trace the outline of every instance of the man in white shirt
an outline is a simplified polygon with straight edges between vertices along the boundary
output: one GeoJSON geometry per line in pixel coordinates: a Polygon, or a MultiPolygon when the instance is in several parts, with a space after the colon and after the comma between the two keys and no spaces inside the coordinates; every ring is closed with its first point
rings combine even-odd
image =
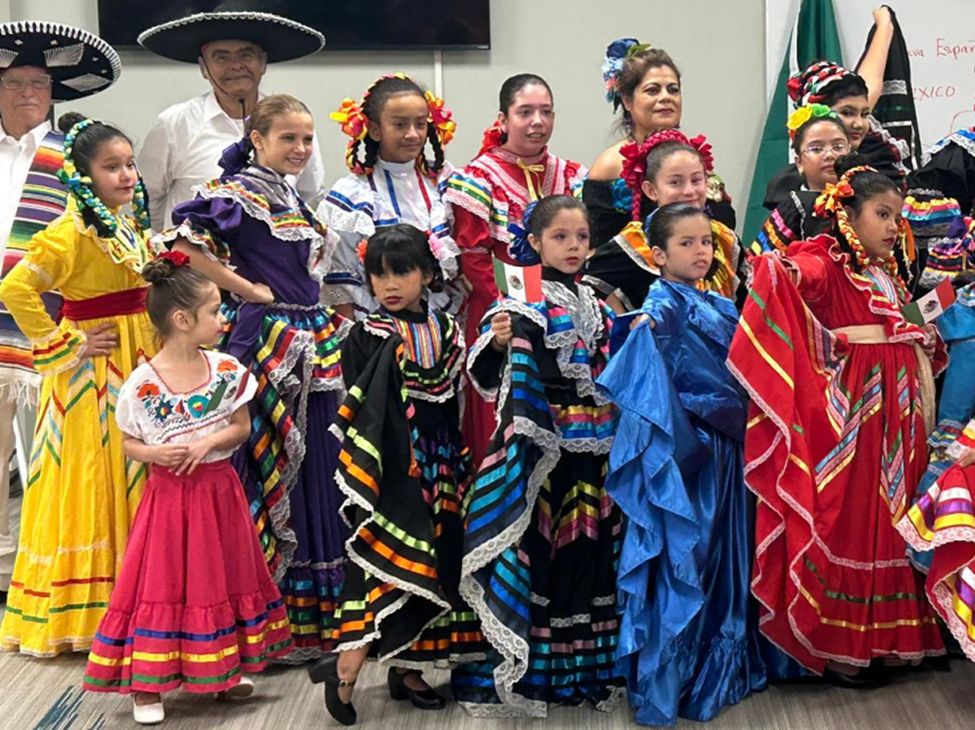
{"type": "MultiPolygon", "coordinates": [[[[193,188],[222,174],[218,162],[224,149],[244,137],[244,121],[262,96],[259,87],[268,63],[294,58],[319,50],[325,39],[315,31],[292,21],[262,13],[215,12],[196,15],[149,29],[139,36],[139,42],[147,49],[171,59],[197,63],[212,89],[203,95],[164,110],[146,136],[137,156],[140,171],[149,194],[151,222],[154,229],[161,230],[172,226],[171,213],[175,206],[194,197],[193,188]],[[301,48],[284,48],[274,33],[285,28],[307,37],[310,43],[301,48]]],[[[316,137],[311,160],[297,179],[290,179],[306,203],[314,210],[323,192],[324,170],[316,137]]]]}
{"type": "MultiPolygon", "coordinates": [[[[22,258],[32,235],[46,226],[64,212],[67,192],[55,175],[63,162],[63,134],[53,129],[49,119],[54,101],[66,101],[85,97],[107,88],[120,76],[121,64],[115,51],[101,39],[82,29],[43,21],[20,21],[0,25],[0,182],[0,281],[22,258]]],[[[9,466],[15,447],[14,421],[18,406],[32,406],[36,401],[41,380],[33,368],[31,345],[0,302],[0,603],[9,586],[17,547],[11,533],[9,514],[9,466]]],[[[23,449],[28,450],[30,433],[21,431],[23,449]]],[[[44,299],[50,310],[56,310],[58,298],[44,299]]],[[[21,453],[20,463],[27,464],[28,453],[21,453]]],[[[20,480],[26,485],[27,475],[21,471],[20,480]]]]}

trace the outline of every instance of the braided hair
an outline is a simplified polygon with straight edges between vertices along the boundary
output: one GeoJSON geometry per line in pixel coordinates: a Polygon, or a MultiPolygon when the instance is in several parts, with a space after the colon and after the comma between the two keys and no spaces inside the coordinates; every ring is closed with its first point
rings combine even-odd
{"type": "MultiPolygon", "coordinates": [[[[843,207],[859,215],[862,209],[863,203],[878,195],[891,191],[902,197],[902,190],[885,174],[870,169],[854,173],[848,180],[854,195],[843,199],[843,207]]],[[[895,245],[893,253],[895,266],[887,266],[888,272],[902,288],[906,290],[904,282],[910,280],[910,264],[902,247],[895,245]]],[[[853,152],[836,159],[835,168],[838,177],[857,167],[868,166],[868,160],[861,154],[853,152]]],[[[836,236],[842,250],[850,255],[851,265],[856,272],[860,273],[863,269],[858,252],[844,234],[841,227],[837,226],[838,230],[836,236]]]]}
{"type": "MultiPolygon", "coordinates": [[[[65,135],[65,162],[58,176],[78,202],[84,224],[94,228],[100,238],[109,238],[115,235],[118,225],[116,218],[95,193],[91,180],[92,164],[102,145],[115,139],[123,139],[134,149],[132,141],[125,133],[113,126],[86,118],[76,112],[67,112],[59,118],[58,127],[65,135]]],[[[148,195],[140,174],[135,187],[132,203],[137,225],[144,230],[149,230],[148,207],[148,195]]]]}
{"type": "MultiPolygon", "coordinates": [[[[398,74],[381,78],[370,87],[365,96],[362,111],[371,125],[379,125],[382,112],[390,99],[401,94],[417,95],[426,102],[425,91],[419,84],[402,74],[398,74]]],[[[421,152],[418,161],[422,174],[435,175],[443,169],[445,162],[445,155],[435,125],[431,123],[427,125],[427,139],[433,150],[434,156],[432,161],[427,160],[425,154],[421,152]]],[[[380,143],[367,134],[362,141],[357,140],[353,142],[350,152],[353,160],[358,160],[360,151],[363,150],[363,158],[359,164],[366,170],[374,169],[379,158],[380,143]]]]}

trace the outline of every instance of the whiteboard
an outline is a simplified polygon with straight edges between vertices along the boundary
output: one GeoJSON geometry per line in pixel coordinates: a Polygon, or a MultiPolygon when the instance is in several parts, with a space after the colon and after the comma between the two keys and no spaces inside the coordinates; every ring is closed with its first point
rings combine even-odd
{"type": "MultiPolygon", "coordinates": [[[[889,0],[887,4],[895,10],[909,50],[913,86],[922,144],[925,149],[954,130],[975,126],[975,0],[889,0]]],[[[872,10],[882,4],[877,0],[833,0],[845,65],[853,67],[861,55],[872,22],[872,10]]],[[[770,99],[773,85],[779,72],[800,0],[766,0],[767,59],[766,64],[766,90],[770,99]]]]}

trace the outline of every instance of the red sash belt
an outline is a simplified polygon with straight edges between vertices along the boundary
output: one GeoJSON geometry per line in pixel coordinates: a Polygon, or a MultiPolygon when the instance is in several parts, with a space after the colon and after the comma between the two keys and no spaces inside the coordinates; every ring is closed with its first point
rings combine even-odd
{"type": "Polygon", "coordinates": [[[79,321],[135,314],[146,311],[146,302],[148,287],[141,287],[107,294],[83,300],[64,300],[62,314],[65,318],[75,321],[79,321]]]}

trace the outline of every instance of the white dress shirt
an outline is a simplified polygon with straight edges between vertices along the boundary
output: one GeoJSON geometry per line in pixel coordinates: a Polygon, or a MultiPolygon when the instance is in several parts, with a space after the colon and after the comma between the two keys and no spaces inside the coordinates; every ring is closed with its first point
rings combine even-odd
{"type": "Polygon", "coordinates": [[[40,143],[52,128],[50,122],[46,121],[18,139],[7,134],[0,120],[0,181],[4,181],[0,188],[0,263],[2,263],[5,250],[29,170],[40,143]]]}
{"type": "MultiPolygon", "coordinates": [[[[240,140],[244,132],[243,120],[233,119],[220,106],[212,90],[202,95],[164,110],[146,136],[137,156],[137,162],[149,195],[152,228],[160,231],[172,226],[171,214],[175,206],[194,197],[193,188],[222,174],[218,162],[224,149],[240,140]]],[[[316,136],[313,145],[312,157],[298,179],[288,178],[313,211],[321,198],[324,179],[324,168],[316,136]]]]}

